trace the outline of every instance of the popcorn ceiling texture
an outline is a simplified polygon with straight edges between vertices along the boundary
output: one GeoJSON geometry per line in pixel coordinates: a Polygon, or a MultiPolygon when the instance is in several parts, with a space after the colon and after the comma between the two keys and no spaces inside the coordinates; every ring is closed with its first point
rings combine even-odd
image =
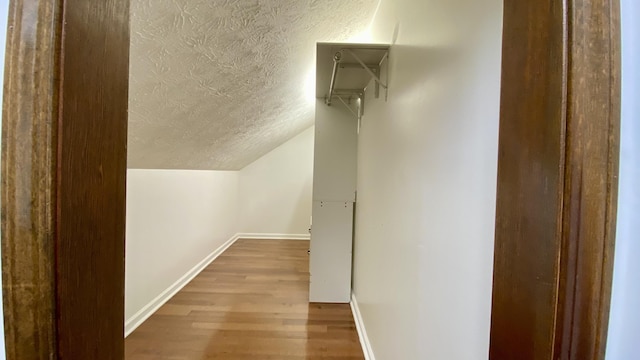
{"type": "Polygon", "coordinates": [[[242,168],[312,125],[314,116],[313,99],[307,99],[314,90],[305,91],[309,76],[314,76],[315,46],[316,41],[346,41],[366,30],[375,12],[378,0],[133,0],[131,4],[131,39],[128,162],[129,168],[158,168],[236,170],[242,168]]]}

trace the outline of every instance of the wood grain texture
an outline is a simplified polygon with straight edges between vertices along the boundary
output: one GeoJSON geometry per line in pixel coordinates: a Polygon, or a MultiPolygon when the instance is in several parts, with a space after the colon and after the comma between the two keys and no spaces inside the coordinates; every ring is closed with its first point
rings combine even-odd
{"type": "Polygon", "coordinates": [[[190,359],[265,360],[321,359],[346,360],[364,359],[349,304],[308,304],[309,276],[308,253],[309,241],[265,240],[246,240],[240,239],[129,336],[126,340],[126,360],[190,359]]]}
{"type": "Polygon", "coordinates": [[[612,284],[619,158],[621,93],[620,12],[619,0],[575,0],[569,2],[568,45],[569,62],[568,77],[567,137],[563,215],[562,247],[560,253],[559,295],[554,359],[604,359],[612,284]]]}
{"type": "Polygon", "coordinates": [[[562,2],[538,1],[506,1],[504,9],[504,25],[502,79],[498,170],[496,231],[490,359],[547,359],[553,348],[554,331],[553,327],[557,293],[557,255],[560,241],[564,159],[566,90],[565,83],[566,59],[563,48],[565,40],[562,2]]]}
{"type": "Polygon", "coordinates": [[[4,87],[2,143],[2,275],[6,356],[8,360],[27,359],[53,359],[56,353],[55,314],[55,260],[54,255],[56,194],[55,190],[57,115],[59,52],[61,25],[60,17],[61,1],[51,0],[32,1],[24,0],[11,0],[9,10],[4,87]]]}
{"type": "Polygon", "coordinates": [[[102,1],[64,0],[64,34],[62,45],[58,171],[57,243],[57,285],[56,290],[57,312],[58,354],[60,359],[80,359],[105,360],[122,359],[124,355],[124,263],[127,115],[128,98],[129,0],[106,0],[102,1]]]}
{"type": "Polygon", "coordinates": [[[565,2],[537,2],[505,1],[504,15],[503,58],[493,298],[490,359],[570,359],[583,360],[603,358],[609,304],[615,221],[619,127],[619,46],[617,2],[604,0],[569,0],[565,2]]]}

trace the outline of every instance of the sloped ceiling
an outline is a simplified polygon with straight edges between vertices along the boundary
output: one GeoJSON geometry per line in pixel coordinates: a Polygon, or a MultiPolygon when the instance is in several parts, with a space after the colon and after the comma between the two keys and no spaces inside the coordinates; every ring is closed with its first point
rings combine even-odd
{"type": "Polygon", "coordinates": [[[130,168],[160,168],[234,170],[240,169],[312,125],[313,121],[313,84],[308,82],[313,75],[315,41],[345,41],[367,29],[379,0],[133,0],[131,4],[131,31],[128,164],[130,168]]]}

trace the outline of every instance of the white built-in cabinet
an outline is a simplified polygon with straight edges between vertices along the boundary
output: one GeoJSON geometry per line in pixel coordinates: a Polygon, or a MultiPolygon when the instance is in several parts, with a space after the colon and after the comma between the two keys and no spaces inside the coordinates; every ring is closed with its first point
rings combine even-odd
{"type": "Polygon", "coordinates": [[[364,92],[369,82],[374,84],[376,93],[380,95],[380,86],[374,79],[380,72],[380,67],[388,57],[388,45],[319,43],[317,48],[315,129],[313,195],[310,258],[310,302],[337,303],[349,303],[351,295],[352,250],[354,229],[354,215],[356,207],[357,145],[359,124],[364,110],[364,92]]]}
{"type": "Polygon", "coordinates": [[[310,262],[310,302],[349,302],[351,287],[351,271],[353,219],[356,185],[357,117],[343,107],[325,105],[321,99],[316,106],[314,160],[313,199],[310,262]]]}

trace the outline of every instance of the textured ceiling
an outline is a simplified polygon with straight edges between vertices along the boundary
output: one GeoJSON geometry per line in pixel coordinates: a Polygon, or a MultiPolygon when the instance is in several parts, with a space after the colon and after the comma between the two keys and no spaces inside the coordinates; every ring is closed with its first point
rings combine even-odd
{"type": "Polygon", "coordinates": [[[128,163],[130,168],[164,168],[234,170],[240,169],[310,126],[313,122],[313,85],[308,78],[313,75],[315,41],[345,41],[365,31],[374,13],[379,0],[133,0],[131,6],[131,38],[128,163]]]}

